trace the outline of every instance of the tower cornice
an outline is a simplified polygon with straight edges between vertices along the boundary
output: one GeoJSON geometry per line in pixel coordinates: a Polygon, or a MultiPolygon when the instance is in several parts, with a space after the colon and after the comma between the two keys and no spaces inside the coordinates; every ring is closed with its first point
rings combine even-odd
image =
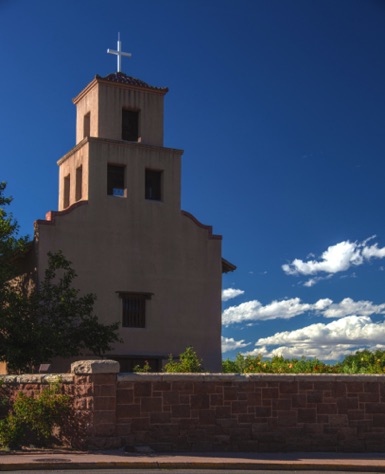
{"type": "Polygon", "coordinates": [[[139,79],[128,76],[126,74],[118,72],[119,73],[112,73],[105,77],[103,77],[96,75],[94,79],[73,99],[73,103],[76,104],[94,87],[98,84],[104,84],[125,89],[135,90],[145,92],[147,92],[164,96],[169,90],[167,87],[160,87],[152,86],[139,79]]]}
{"type": "Polygon", "coordinates": [[[119,146],[125,147],[145,149],[152,150],[160,150],[164,152],[174,153],[182,157],[184,150],[159,146],[145,144],[141,143],[131,142],[127,142],[123,140],[116,140],[104,138],[92,137],[85,137],[85,138],[58,160],[57,163],[59,166],[63,163],[77,151],[88,143],[104,143],[102,142],[108,143],[119,146]]]}

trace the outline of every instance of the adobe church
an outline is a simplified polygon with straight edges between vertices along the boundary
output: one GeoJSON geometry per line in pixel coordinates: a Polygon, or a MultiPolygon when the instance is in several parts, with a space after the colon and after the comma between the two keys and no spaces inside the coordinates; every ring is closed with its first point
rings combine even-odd
{"type": "MultiPolygon", "coordinates": [[[[94,310],[100,321],[108,324],[118,321],[121,340],[107,357],[119,361],[123,372],[147,360],[153,370],[161,370],[171,352],[176,357],[189,346],[193,346],[208,371],[221,371],[221,300],[222,272],[234,271],[235,266],[223,259],[221,253],[221,236],[213,234],[211,227],[200,223],[195,217],[181,209],[181,150],[163,147],[163,106],[167,88],[155,87],[120,72],[121,48],[118,40],[118,51],[110,51],[118,56],[118,71],[105,77],[96,76],[73,101],[76,106],[76,146],[59,160],[59,198],[58,211],[48,212],[46,219],[35,222],[35,251],[38,264],[38,280],[42,279],[47,262],[47,252],[61,250],[72,263],[78,275],[73,285],[83,292],[97,294],[94,310]]],[[[53,361],[52,371],[67,371],[72,360],[53,361]]],[[[94,358],[89,353],[77,359],[94,358]]]]}

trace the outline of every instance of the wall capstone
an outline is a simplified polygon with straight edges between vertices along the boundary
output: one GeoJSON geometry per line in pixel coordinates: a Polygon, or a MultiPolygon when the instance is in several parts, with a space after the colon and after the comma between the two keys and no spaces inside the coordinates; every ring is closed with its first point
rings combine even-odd
{"type": "Polygon", "coordinates": [[[120,366],[118,362],[113,360],[81,360],[83,361],[78,361],[71,364],[71,373],[78,375],[93,374],[117,374],[120,370],[120,366]]]}

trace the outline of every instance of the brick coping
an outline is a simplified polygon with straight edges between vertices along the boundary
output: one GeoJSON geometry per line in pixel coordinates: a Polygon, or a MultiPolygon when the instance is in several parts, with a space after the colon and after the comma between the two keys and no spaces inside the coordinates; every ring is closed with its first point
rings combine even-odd
{"type": "Polygon", "coordinates": [[[0,375],[0,383],[13,384],[47,384],[58,383],[69,384],[74,382],[75,375],[95,375],[100,373],[117,375],[117,382],[172,382],[176,381],[195,382],[228,382],[232,383],[253,382],[301,382],[305,381],[310,382],[376,382],[385,383],[385,375],[377,374],[270,374],[266,373],[256,374],[234,374],[212,373],[126,373],[108,372],[107,367],[99,367],[96,371],[94,366],[90,371],[82,370],[75,373],[65,374],[32,374],[10,375],[0,375]]]}
{"type": "Polygon", "coordinates": [[[20,375],[0,375],[0,382],[7,384],[45,384],[60,383],[69,384],[74,382],[74,374],[22,374],[20,375]]]}
{"type": "Polygon", "coordinates": [[[202,382],[248,382],[257,381],[290,382],[308,381],[337,382],[346,382],[350,381],[355,382],[385,382],[385,375],[377,374],[270,374],[266,373],[260,374],[234,374],[212,373],[120,373],[117,376],[118,382],[166,382],[179,381],[202,382]]]}

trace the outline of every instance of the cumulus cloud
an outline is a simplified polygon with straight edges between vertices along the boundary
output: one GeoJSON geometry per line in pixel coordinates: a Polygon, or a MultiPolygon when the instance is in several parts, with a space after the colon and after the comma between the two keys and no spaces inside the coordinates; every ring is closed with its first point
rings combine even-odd
{"type": "Polygon", "coordinates": [[[299,298],[287,299],[289,300],[274,301],[264,307],[258,300],[249,301],[236,306],[232,306],[224,310],[222,314],[222,320],[224,325],[249,321],[257,321],[281,318],[282,319],[290,319],[310,309],[310,305],[301,303],[299,298]]]}
{"type": "MultiPolygon", "coordinates": [[[[296,258],[290,263],[282,265],[283,271],[288,275],[315,275],[321,272],[331,274],[346,271],[351,267],[361,265],[366,261],[376,258],[385,258],[385,247],[379,248],[377,243],[370,245],[367,243],[376,236],[372,236],[362,242],[356,242],[344,241],[328,247],[326,251],[324,251],[319,259],[311,259],[306,261],[296,258]]],[[[308,281],[306,286],[312,286],[317,283],[317,279],[313,278],[308,281]]]]}
{"type": "Polygon", "coordinates": [[[278,301],[274,301],[264,306],[257,300],[248,301],[236,306],[232,306],[224,310],[222,314],[222,321],[225,326],[238,323],[245,323],[277,319],[290,319],[305,313],[312,313],[329,318],[343,318],[347,316],[368,316],[376,314],[385,314],[385,303],[377,305],[369,301],[363,300],[359,301],[355,301],[350,298],[346,298],[338,303],[334,303],[332,299],[326,298],[321,299],[311,304],[302,302],[300,298],[293,298],[278,301]]]}
{"type": "Polygon", "coordinates": [[[350,298],[344,298],[340,303],[336,304],[330,304],[322,313],[324,317],[329,318],[342,318],[346,316],[354,315],[365,316],[369,316],[375,314],[385,314],[385,304],[376,305],[369,301],[363,300],[359,301],[355,301],[350,298]]]}
{"type": "Polygon", "coordinates": [[[244,291],[239,289],[228,288],[223,290],[222,291],[222,301],[227,301],[236,297],[240,295],[244,294],[244,291]]]}
{"type": "Polygon", "coordinates": [[[255,344],[256,349],[248,354],[262,353],[265,357],[271,357],[275,355],[281,355],[284,357],[316,357],[323,360],[336,360],[348,354],[364,348],[374,349],[385,348],[383,341],[385,340],[385,322],[374,323],[369,316],[348,316],[326,324],[320,323],[310,325],[306,327],[292,331],[279,332],[271,336],[259,339],[255,344]]]}
{"type": "Polygon", "coordinates": [[[252,343],[247,343],[243,340],[237,341],[233,338],[229,338],[225,337],[222,336],[222,352],[225,353],[230,351],[237,350],[241,349],[250,345],[252,343]]]}

